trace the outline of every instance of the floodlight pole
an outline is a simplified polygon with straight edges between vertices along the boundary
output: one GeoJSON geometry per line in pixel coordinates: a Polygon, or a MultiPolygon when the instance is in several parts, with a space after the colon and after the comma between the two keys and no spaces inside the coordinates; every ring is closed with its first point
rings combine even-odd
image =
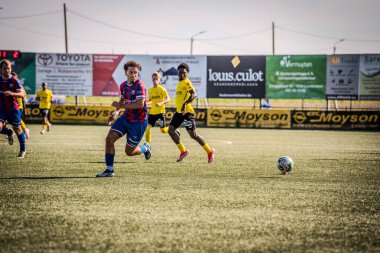
{"type": "Polygon", "coordinates": [[[333,55],[335,55],[336,51],[336,46],[337,44],[342,42],[346,40],[344,39],[340,39],[334,43],[333,50],[333,55]]]}
{"type": "Polygon", "coordinates": [[[66,5],[64,2],[63,6],[64,10],[64,21],[65,37],[65,53],[68,54],[68,45],[67,30],[67,25],[66,10],[66,5]]]}
{"type": "Polygon", "coordinates": [[[207,31],[201,31],[197,33],[192,36],[191,35],[190,42],[190,55],[193,55],[193,46],[194,38],[199,35],[204,33],[207,31]]]}
{"type": "Polygon", "coordinates": [[[272,24],[272,55],[275,55],[275,25],[273,21],[272,24]]]}

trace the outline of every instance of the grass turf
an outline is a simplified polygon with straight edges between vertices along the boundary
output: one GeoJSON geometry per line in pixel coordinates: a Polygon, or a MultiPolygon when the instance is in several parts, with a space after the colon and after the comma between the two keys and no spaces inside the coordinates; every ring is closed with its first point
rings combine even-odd
{"type": "Polygon", "coordinates": [[[109,128],[105,126],[70,126],[54,125],[52,131],[43,136],[39,134],[39,126],[31,124],[31,139],[27,141],[28,152],[25,160],[17,160],[18,142],[10,147],[4,137],[0,138],[0,193],[0,252],[7,252],[128,252],[132,251],[153,252],[161,251],[194,252],[380,252],[380,132],[229,129],[199,128],[199,132],[216,151],[216,160],[212,165],[207,164],[207,155],[199,145],[188,137],[185,130],[180,129],[184,144],[192,152],[182,163],[175,162],[179,152],[168,135],[161,134],[157,128],[152,129],[152,159],[146,162],[143,156],[127,157],[124,153],[125,138],[121,139],[116,144],[115,178],[95,178],[96,174],[104,170],[104,140],[109,128]],[[276,160],[282,155],[289,155],[295,162],[295,168],[291,175],[282,177],[276,167],[276,160]]]}

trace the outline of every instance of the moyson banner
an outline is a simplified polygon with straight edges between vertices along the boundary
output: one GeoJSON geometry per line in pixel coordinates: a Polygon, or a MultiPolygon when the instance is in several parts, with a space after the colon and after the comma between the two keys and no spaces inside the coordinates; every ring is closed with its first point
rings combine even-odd
{"type": "Polygon", "coordinates": [[[297,55],[287,56],[266,56],[266,96],[270,98],[293,99],[325,99],[326,83],[326,55],[303,55],[305,56],[297,55]]]}
{"type": "Polygon", "coordinates": [[[207,98],[265,98],[265,56],[207,56],[207,98]]]}
{"type": "Polygon", "coordinates": [[[359,74],[359,65],[360,55],[332,55],[327,57],[327,68],[326,95],[326,99],[335,99],[354,100],[358,100],[359,74]]]}
{"type": "Polygon", "coordinates": [[[268,110],[246,109],[217,108],[209,108],[207,111],[207,126],[216,127],[233,127],[256,128],[290,128],[290,120],[291,116],[289,110],[268,110]]]}
{"type": "Polygon", "coordinates": [[[376,130],[380,130],[380,112],[368,111],[339,111],[335,112],[327,111],[302,111],[294,110],[293,112],[292,110],[291,125],[292,128],[305,129],[359,129],[376,130]]]}
{"type": "MultiPolygon", "coordinates": [[[[114,112],[115,108],[110,106],[74,106],[56,105],[52,105],[50,113],[50,120],[54,123],[73,123],[102,124],[106,124],[108,117],[114,112]]],[[[207,109],[195,109],[196,114],[195,118],[197,126],[206,126],[207,114],[207,109]]],[[[166,108],[166,122],[169,123],[175,112],[175,108],[166,108]]],[[[28,108],[34,108],[27,111],[33,114],[33,120],[38,115],[37,111],[33,105],[28,108]]],[[[40,120],[42,118],[39,116],[40,120]]]]}

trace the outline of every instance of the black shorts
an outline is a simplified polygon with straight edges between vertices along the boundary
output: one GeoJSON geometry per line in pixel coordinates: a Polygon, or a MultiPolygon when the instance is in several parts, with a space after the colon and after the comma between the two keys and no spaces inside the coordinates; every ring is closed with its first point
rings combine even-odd
{"type": "Polygon", "coordinates": [[[187,113],[184,115],[181,113],[175,112],[172,119],[171,118],[170,125],[171,125],[176,128],[180,127],[183,122],[185,127],[188,130],[196,130],[195,117],[193,114],[189,113],[187,113]]]}
{"type": "Polygon", "coordinates": [[[50,109],[45,109],[47,108],[41,109],[40,107],[40,115],[43,117],[47,117],[49,113],[50,109]]]}
{"type": "Polygon", "coordinates": [[[164,128],[166,126],[165,119],[165,114],[149,114],[148,117],[148,124],[153,128],[158,120],[158,124],[160,128],[164,128]]]}

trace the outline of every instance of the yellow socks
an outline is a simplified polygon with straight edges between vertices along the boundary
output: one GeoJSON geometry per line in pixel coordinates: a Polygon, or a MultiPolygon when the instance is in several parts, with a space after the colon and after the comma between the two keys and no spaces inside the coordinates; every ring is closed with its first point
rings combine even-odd
{"type": "Polygon", "coordinates": [[[211,151],[211,149],[207,143],[201,147],[203,147],[203,148],[207,153],[208,155],[211,151]]]}
{"type": "Polygon", "coordinates": [[[151,143],[151,127],[149,124],[146,129],[146,133],[145,134],[146,138],[146,142],[151,143]]]}
{"type": "Polygon", "coordinates": [[[177,143],[177,146],[181,152],[187,151],[186,150],[186,149],[182,142],[181,141],[178,145],[177,143]]]}
{"type": "Polygon", "coordinates": [[[165,128],[160,128],[160,131],[163,133],[167,133],[168,131],[168,127],[163,127],[165,128]]]}

